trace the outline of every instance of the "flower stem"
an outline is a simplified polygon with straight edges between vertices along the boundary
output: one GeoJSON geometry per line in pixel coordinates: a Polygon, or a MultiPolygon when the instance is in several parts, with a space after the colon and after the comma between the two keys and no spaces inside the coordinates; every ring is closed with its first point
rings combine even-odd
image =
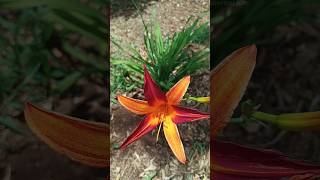
{"type": "Polygon", "coordinates": [[[258,111],[254,111],[256,112],[252,113],[252,117],[258,120],[260,120],[268,122],[275,124],[276,124],[278,120],[278,116],[276,115],[271,114],[258,111]]]}

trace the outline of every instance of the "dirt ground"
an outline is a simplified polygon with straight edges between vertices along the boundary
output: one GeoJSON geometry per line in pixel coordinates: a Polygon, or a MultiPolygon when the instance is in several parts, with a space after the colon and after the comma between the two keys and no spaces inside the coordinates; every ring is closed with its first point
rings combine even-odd
{"type": "MultiPolygon", "coordinates": [[[[135,115],[131,113],[117,104],[111,106],[111,146],[114,147],[111,151],[111,172],[110,170],[111,179],[176,179],[209,179],[210,170],[209,159],[209,144],[210,138],[208,133],[210,128],[208,120],[179,125],[178,127],[185,149],[187,158],[189,162],[187,165],[183,165],[178,162],[171,151],[162,133],[157,143],[156,140],[156,133],[149,133],[129,146],[123,151],[116,149],[136,127],[143,117],[135,115]]],[[[153,10],[156,10],[157,16],[164,35],[171,35],[176,31],[180,30],[185,24],[188,17],[192,15],[197,16],[209,10],[209,0],[189,0],[185,1],[179,0],[165,0],[161,1],[138,1],[138,5],[143,7],[143,15],[147,22],[153,10]]],[[[115,37],[138,47],[143,51],[143,25],[134,8],[129,2],[125,3],[117,4],[114,2],[111,9],[111,36],[115,37]]],[[[189,91],[192,95],[204,96],[209,94],[209,87],[207,82],[209,81],[209,71],[207,71],[192,77],[191,83],[189,91]]],[[[208,112],[209,110],[208,106],[196,104],[189,104],[187,105],[208,112]]],[[[114,52],[115,48],[111,46],[111,51],[114,52]]]]}
{"type": "MultiPolygon", "coordinates": [[[[209,0],[161,0],[157,1],[137,0],[136,3],[139,7],[142,12],[143,17],[146,22],[149,22],[153,12],[155,12],[163,34],[164,36],[171,35],[175,32],[182,29],[190,16],[194,16],[209,15],[209,0]]],[[[122,40],[122,42],[128,43],[137,47],[143,48],[143,34],[144,30],[142,22],[135,8],[132,4],[130,0],[125,0],[121,1],[111,1],[111,10],[110,33],[112,37],[122,40]]],[[[202,20],[209,22],[209,16],[205,16],[202,20]]],[[[111,55],[115,48],[111,43],[111,55]]]]}

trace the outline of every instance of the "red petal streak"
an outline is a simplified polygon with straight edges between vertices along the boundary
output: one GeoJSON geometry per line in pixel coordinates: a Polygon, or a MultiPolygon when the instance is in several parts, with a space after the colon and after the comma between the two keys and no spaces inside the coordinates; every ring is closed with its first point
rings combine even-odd
{"type": "Polygon", "coordinates": [[[179,103],[183,97],[187,90],[190,83],[190,76],[187,76],[183,78],[172,87],[166,94],[167,100],[169,104],[175,105],[179,104],[179,103]]]}
{"type": "Polygon", "coordinates": [[[128,109],[130,111],[137,114],[147,114],[152,112],[152,107],[150,106],[149,105],[147,101],[138,100],[131,98],[123,96],[118,96],[117,98],[121,105],[128,109]]]}
{"type": "Polygon", "coordinates": [[[211,161],[213,173],[211,174],[213,179],[232,180],[253,179],[279,179],[285,177],[289,177],[301,175],[302,179],[306,177],[310,178],[316,176],[320,174],[320,166],[317,166],[304,163],[300,161],[289,160],[286,156],[278,152],[270,150],[260,150],[246,147],[235,144],[214,140],[211,144],[212,150],[212,157],[211,161]]]}
{"type": "Polygon", "coordinates": [[[174,123],[178,124],[188,122],[199,120],[207,118],[211,117],[210,116],[210,114],[202,112],[192,109],[183,107],[173,106],[173,107],[175,111],[175,115],[173,119],[174,123]]]}
{"type": "Polygon", "coordinates": [[[152,115],[148,115],[145,119],[141,121],[139,125],[133,133],[124,141],[120,147],[122,149],[127,148],[125,147],[132,143],[136,140],[152,130],[159,124],[159,119],[157,118],[153,118],[153,116],[152,115]]]}
{"type": "Polygon", "coordinates": [[[144,68],[144,94],[145,98],[151,106],[152,105],[156,105],[162,102],[164,102],[166,101],[166,97],[164,93],[163,93],[159,87],[154,81],[148,71],[145,65],[144,68]]]}

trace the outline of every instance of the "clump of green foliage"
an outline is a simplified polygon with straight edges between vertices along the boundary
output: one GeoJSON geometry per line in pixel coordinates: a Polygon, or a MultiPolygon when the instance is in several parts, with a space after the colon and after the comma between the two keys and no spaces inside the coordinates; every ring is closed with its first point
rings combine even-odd
{"type": "Polygon", "coordinates": [[[180,31],[175,33],[170,37],[163,37],[159,23],[154,17],[150,25],[146,25],[142,19],[144,26],[144,44],[147,56],[143,57],[137,49],[130,46],[124,46],[113,39],[113,42],[125,55],[118,54],[111,57],[111,75],[111,92],[124,91],[132,90],[137,87],[141,87],[143,83],[143,66],[145,63],[153,78],[165,92],[179,80],[186,75],[191,75],[203,68],[208,67],[209,63],[209,49],[206,43],[209,39],[209,23],[200,23],[200,18],[193,18],[193,23],[191,18],[189,18],[184,28],[180,31]],[[195,44],[202,44],[203,48],[193,52],[191,46],[195,44]]]}

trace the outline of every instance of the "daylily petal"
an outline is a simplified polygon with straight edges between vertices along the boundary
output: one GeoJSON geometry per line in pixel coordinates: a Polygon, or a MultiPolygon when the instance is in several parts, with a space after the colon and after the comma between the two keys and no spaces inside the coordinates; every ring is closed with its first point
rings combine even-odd
{"type": "Polygon", "coordinates": [[[164,93],[162,92],[160,88],[154,81],[148,71],[145,65],[144,66],[144,94],[145,98],[148,102],[150,105],[154,106],[158,104],[166,101],[166,97],[164,93]]]}
{"type": "Polygon", "coordinates": [[[163,128],[165,137],[170,147],[174,154],[181,163],[185,164],[186,162],[186,158],[183,145],[181,140],[180,137],[176,124],[173,122],[172,121],[168,115],[163,123],[163,128]]]}
{"type": "Polygon", "coordinates": [[[197,110],[183,107],[173,106],[173,108],[175,112],[173,118],[174,123],[177,124],[194,121],[203,119],[211,117],[210,116],[210,114],[198,111],[197,110]]]}
{"type": "Polygon", "coordinates": [[[213,171],[212,176],[214,178],[221,177],[220,179],[230,180],[255,179],[273,179],[278,180],[284,177],[293,177],[297,178],[302,177],[302,179],[307,177],[309,178],[317,176],[320,174],[320,166],[311,165],[298,161],[291,160],[282,154],[278,152],[270,150],[261,150],[250,148],[235,144],[221,141],[213,140],[211,143],[213,152],[211,157],[212,171],[213,171]]]}
{"type": "Polygon", "coordinates": [[[159,119],[155,117],[151,114],[152,115],[148,115],[144,120],[143,119],[133,133],[124,141],[120,147],[122,149],[126,148],[128,145],[132,143],[136,140],[152,130],[159,124],[159,119]]]}
{"type": "Polygon", "coordinates": [[[121,105],[123,106],[130,111],[137,114],[147,114],[152,112],[153,108],[149,105],[147,101],[139,100],[123,96],[119,95],[117,98],[121,105]]]}
{"type": "Polygon", "coordinates": [[[211,115],[213,126],[212,133],[211,137],[215,137],[218,133],[225,125],[230,118],[235,108],[238,104],[240,100],[243,95],[248,83],[254,68],[256,60],[256,55],[257,51],[255,45],[251,45],[240,49],[234,52],[229,56],[212,71],[211,76],[211,93],[210,98],[211,106],[211,115]]]}
{"type": "Polygon", "coordinates": [[[317,176],[310,174],[306,174],[302,175],[297,175],[290,178],[288,179],[291,180],[315,180],[315,179],[320,177],[320,176],[317,175],[317,176]]]}
{"type": "Polygon", "coordinates": [[[103,123],[98,123],[86,121],[76,118],[67,116],[40,108],[30,103],[26,103],[25,110],[25,118],[28,125],[35,134],[52,148],[57,151],[64,154],[74,160],[88,165],[100,167],[105,167],[109,166],[109,141],[108,137],[109,131],[107,124],[103,123]]]}
{"type": "Polygon", "coordinates": [[[190,83],[190,76],[186,76],[176,83],[166,94],[168,104],[176,105],[179,104],[179,103],[185,94],[187,90],[190,83]]]}

